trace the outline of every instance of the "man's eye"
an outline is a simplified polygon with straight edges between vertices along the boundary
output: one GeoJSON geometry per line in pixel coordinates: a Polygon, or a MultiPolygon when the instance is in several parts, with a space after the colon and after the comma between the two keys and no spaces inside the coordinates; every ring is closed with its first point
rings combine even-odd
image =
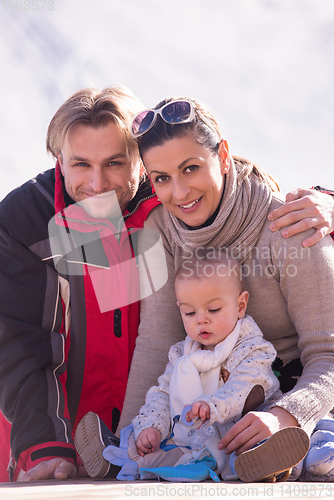
{"type": "Polygon", "coordinates": [[[74,164],[74,166],[79,167],[85,167],[89,165],[85,162],[78,162],[74,164]]]}

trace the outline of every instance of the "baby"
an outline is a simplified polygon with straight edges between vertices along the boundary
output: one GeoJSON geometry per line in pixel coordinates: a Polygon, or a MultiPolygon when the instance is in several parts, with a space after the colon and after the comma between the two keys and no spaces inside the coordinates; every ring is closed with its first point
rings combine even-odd
{"type": "MultiPolygon", "coordinates": [[[[251,317],[246,314],[249,293],[244,289],[241,265],[226,254],[210,260],[207,250],[201,258],[186,259],[177,271],[175,279],[175,289],[177,301],[187,335],[185,340],[172,346],[169,352],[169,361],[163,374],[158,378],[158,385],[150,388],[146,396],[146,401],[126,431],[126,445],[120,448],[102,445],[100,454],[116,465],[124,464],[120,459],[121,453],[125,451],[128,463],[122,468],[132,471],[130,475],[121,472],[117,477],[121,479],[151,478],[152,474],[139,473],[139,469],[187,464],[212,456],[217,464],[216,472],[225,478],[234,473],[224,452],[218,450],[217,444],[234,423],[246,413],[256,409],[271,397],[275,400],[280,394],[278,380],[270,367],[277,354],[272,344],[265,340],[259,328],[251,317]],[[201,444],[193,440],[205,426],[210,432],[201,444]]],[[[92,441],[89,435],[88,425],[85,421],[87,414],[79,424],[76,435],[76,446],[91,477],[101,477],[94,472],[95,467],[87,450],[92,441]],[[87,441],[86,448],[83,435],[87,441]]],[[[95,435],[102,435],[100,426],[95,435]]],[[[100,425],[96,415],[95,422],[100,425]]]]}
{"type": "MultiPolygon", "coordinates": [[[[185,416],[187,422],[194,422],[194,431],[199,425],[198,420],[209,422],[215,429],[214,435],[206,441],[206,446],[201,450],[189,450],[189,427],[179,420],[175,422],[173,430],[173,441],[178,447],[177,464],[186,463],[195,458],[199,459],[209,453],[216,459],[219,473],[225,468],[225,454],[217,449],[217,443],[227,431],[246,411],[253,410],[276,392],[279,388],[279,383],[271,368],[276,352],[272,345],[264,339],[260,330],[252,318],[246,315],[246,311],[249,295],[243,286],[242,271],[238,262],[224,254],[219,260],[206,258],[186,260],[176,273],[175,282],[175,290],[178,304],[187,335],[186,340],[170,347],[169,362],[164,373],[158,380],[159,385],[150,389],[147,394],[145,404],[133,421],[135,444],[140,457],[154,452],[160,465],[174,465],[169,454],[160,450],[161,441],[168,438],[176,416],[181,415],[186,405],[191,405],[185,416]],[[162,463],[157,453],[166,458],[162,463]]],[[[146,467],[141,461],[140,467],[146,467]]]]}

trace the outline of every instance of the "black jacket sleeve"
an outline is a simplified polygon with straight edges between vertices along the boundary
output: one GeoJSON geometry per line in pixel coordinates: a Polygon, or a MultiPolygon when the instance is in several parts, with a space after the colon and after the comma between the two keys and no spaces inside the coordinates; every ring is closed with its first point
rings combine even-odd
{"type": "Polygon", "coordinates": [[[52,213],[45,209],[34,212],[32,201],[23,212],[19,201],[1,206],[0,213],[0,407],[3,414],[12,424],[11,446],[16,460],[23,454],[23,468],[29,468],[38,462],[29,463],[31,453],[36,452],[33,456],[37,460],[51,456],[67,456],[75,460],[74,446],[71,437],[71,428],[67,415],[65,384],[66,369],[65,358],[65,335],[61,333],[62,317],[62,305],[59,295],[58,275],[48,261],[44,261],[38,254],[41,248],[46,248],[48,244],[46,221],[52,213]],[[59,442],[60,449],[56,449],[59,442]]]}

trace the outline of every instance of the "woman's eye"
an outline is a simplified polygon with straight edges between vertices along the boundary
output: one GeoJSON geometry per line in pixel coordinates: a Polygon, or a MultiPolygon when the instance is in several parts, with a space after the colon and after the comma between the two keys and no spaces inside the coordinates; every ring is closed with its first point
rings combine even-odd
{"type": "Polygon", "coordinates": [[[166,175],[161,175],[157,176],[154,180],[155,183],[160,182],[162,183],[167,181],[168,180],[168,176],[166,175]]]}
{"type": "Polygon", "coordinates": [[[195,171],[196,169],[197,171],[198,166],[196,165],[192,165],[185,167],[184,172],[187,173],[191,173],[195,171]]]}

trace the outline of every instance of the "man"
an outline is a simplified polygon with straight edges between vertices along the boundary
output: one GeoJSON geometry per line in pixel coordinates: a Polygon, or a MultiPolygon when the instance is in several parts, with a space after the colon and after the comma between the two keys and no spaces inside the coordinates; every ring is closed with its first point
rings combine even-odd
{"type": "Polygon", "coordinates": [[[19,470],[23,481],[50,478],[65,479],[77,475],[76,455],[72,437],[76,425],[87,411],[95,411],[115,431],[120,418],[139,320],[139,297],[134,268],[136,260],[131,240],[134,231],[141,228],[150,211],[159,203],[146,177],[130,129],[132,117],[144,107],[125,87],[113,86],[101,91],[84,89],[71,96],[58,110],[48,126],[47,147],[57,161],[56,168],[42,173],[8,195],[0,204],[0,406],[3,416],[0,423],[1,463],[0,480],[8,481],[9,444],[6,435],[11,427],[11,446],[13,457],[10,470],[16,480],[19,470]],[[135,292],[127,296],[127,288],[135,292]]]}

